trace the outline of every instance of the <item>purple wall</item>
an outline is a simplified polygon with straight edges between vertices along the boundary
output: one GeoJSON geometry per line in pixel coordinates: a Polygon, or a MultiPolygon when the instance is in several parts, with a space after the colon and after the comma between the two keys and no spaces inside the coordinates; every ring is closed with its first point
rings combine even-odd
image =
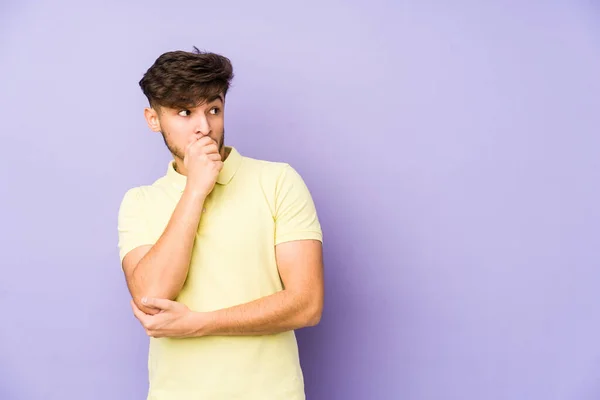
{"type": "Polygon", "coordinates": [[[146,103],[136,84],[143,72],[162,51],[198,47],[224,53],[232,59],[237,77],[227,104],[227,139],[247,156],[288,161],[302,173],[314,194],[326,236],[326,308],[321,326],[298,333],[309,399],[510,400],[588,400],[600,398],[600,154],[600,9],[589,2],[449,2],[415,1],[410,4],[388,1],[237,2],[99,2],[85,7],[76,1],[14,2],[0,6],[0,150],[2,275],[0,279],[0,400],[143,399],[146,387],[147,339],[131,313],[116,249],[116,210],[126,188],[147,183],[164,173],[169,156],[159,136],[148,132],[141,112],[146,103]]]}

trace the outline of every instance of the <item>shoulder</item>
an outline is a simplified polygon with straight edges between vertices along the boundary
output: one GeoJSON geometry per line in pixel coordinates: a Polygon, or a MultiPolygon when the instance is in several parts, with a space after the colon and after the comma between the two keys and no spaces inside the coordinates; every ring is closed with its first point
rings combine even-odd
{"type": "Polygon", "coordinates": [[[243,167],[246,174],[256,176],[262,185],[277,186],[291,179],[296,179],[300,178],[300,175],[294,167],[290,163],[277,161],[272,161],[247,157],[243,157],[243,167]]]}
{"type": "Polygon", "coordinates": [[[294,166],[286,162],[278,162],[249,158],[245,158],[245,170],[248,174],[244,180],[247,182],[256,179],[260,187],[260,191],[264,194],[268,201],[274,214],[277,214],[284,206],[303,207],[308,205],[312,207],[312,195],[304,179],[294,166]],[[250,175],[254,178],[247,179],[250,175]]]}
{"type": "Polygon", "coordinates": [[[151,184],[135,186],[131,187],[124,192],[121,201],[121,208],[126,207],[141,207],[159,197],[164,193],[164,185],[163,178],[160,178],[151,184]]]}

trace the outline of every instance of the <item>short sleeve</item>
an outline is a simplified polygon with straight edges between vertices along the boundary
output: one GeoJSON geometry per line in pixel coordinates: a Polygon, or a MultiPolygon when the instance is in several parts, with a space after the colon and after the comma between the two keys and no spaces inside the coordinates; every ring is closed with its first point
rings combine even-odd
{"type": "Polygon", "coordinates": [[[275,244],[291,241],[312,239],[322,241],[322,231],[313,199],[309,190],[302,178],[295,169],[286,164],[277,182],[276,190],[275,209],[275,244]]]}
{"type": "Polygon", "coordinates": [[[121,263],[128,252],[142,245],[152,245],[154,242],[150,235],[147,224],[145,213],[143,194],[140,188],[133,188],[126,192],[121,203],[118,214],[118,246],[121,263]]]}

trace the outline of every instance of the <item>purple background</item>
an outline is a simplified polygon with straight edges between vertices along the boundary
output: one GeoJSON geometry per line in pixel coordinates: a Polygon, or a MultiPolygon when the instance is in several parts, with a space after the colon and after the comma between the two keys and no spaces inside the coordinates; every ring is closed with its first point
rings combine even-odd
{"type": "Polygon", "coordinates": [[[232,59],[237,77],[228,101],[226,116],[227,140],[247,156],[290,162],[301,172],[314,194],[326,236],[326,307],[321,325],[298,333],[309,399],[510,400],[588,400],[600,398],[600,188],[600,8],[592,2],[532,2],[354,1],[250,2],[152,1],[40,2],[14,1],[0,5],[0,113],[1,245],[0,400],[43,399],[127,400],[145,398],[147,339],[131,313],[117,252],[116,212],[123,193],[131,186],[148,183],[164,173],[169,156],[160,137],[146,129],[142,111],[146,104],[136,82],[162,51],[197,47],[223,53],[232,59]]]}

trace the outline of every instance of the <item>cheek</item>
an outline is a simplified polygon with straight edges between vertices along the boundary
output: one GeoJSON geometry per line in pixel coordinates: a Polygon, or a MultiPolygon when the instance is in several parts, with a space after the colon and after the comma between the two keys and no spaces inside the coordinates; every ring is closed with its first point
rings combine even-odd
{"type": "Polygon", "coordinates": [[[222,129],[224,125],[224,119],[220,116],[215,116],[211,122],[211,128],[216,131],[220,132],[222,129]]]}
{"type": "Polygon", "coordinates": [[[186,119],[181,119],[179,120],[174,120],[170,121],[166,124],[165,129],[173,139],[181,138],[188,135],[190,129],[189,128],[186,119]]]}

